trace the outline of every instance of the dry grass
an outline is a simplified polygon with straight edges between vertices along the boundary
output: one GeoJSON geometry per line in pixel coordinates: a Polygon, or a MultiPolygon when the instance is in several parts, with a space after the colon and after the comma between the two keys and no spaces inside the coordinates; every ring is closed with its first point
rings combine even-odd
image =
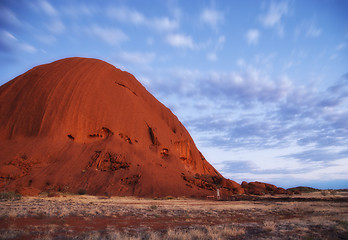
{"type": "Polygon", "coordinates": [[[265,221],[263,225],[263,229],[266,231],[274,231],[276,228],[276,224],[272,221],[265,221]]]}
{"type": "Polygon", "coordinates": [[[169,229],[166,233],[162,234],[157,233],[153,232],[149,235],[149,239],[157,240],[158,239],[172,240],[191,239],[203,240],[224,239],[228,239],[239,236],[245,234],[245,228],[237,228],[231,225],[219,225],[217,226],[206,226],[208,227],[196,226],[192,227],[189,229],[169,229]]]}
{"type": "MultiPolygon", "coordinates": [[[[301,202],[267,201],[236,201],[232,202],[185,199],[171,199],[165,200],[155,199],[141,199],[130,197],[120,197],[104,198],[89,196],[66,195],[59,197],[25,197],[17,201],[10,201],[2,202],[0,206],[0,233],[1,239],[31,238],[44,239],[164,239],[259,239],[277,238],[298,239],[304,238],[313,239],[341,239],[348,235],[348,202],[338,202],[309,201],[301,202]]],[[[319,193],[317,197],[326,198],[319,193]]],[[[335,193],[335,197],[339,197],[339,193],[335,193]]]]}

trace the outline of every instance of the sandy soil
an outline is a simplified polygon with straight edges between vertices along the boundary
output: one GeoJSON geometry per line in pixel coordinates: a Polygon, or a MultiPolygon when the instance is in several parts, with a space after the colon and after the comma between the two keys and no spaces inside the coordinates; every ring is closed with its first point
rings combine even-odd
{"type": "Polygon", "coordinates": [[[63,195],[56,197],[25,197],[17,201],[5,201],[0,204],[0,239],[348,239],[348,197],[345,193],[323,196],[319,193],[298,195],[293,197],[254,197],[248,200],[224,201],[185,199],[143,199],[127,197],[118,197],[106,198],[90,196],[63,195]]]}

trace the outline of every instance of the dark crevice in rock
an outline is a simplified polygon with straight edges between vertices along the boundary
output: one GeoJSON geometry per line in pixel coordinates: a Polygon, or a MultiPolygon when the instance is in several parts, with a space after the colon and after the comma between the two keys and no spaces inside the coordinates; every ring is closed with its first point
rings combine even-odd
{"type": "Polygon", "coordinates": [[[91,160],[88,165],[87,168],[89,168],[93,166],[98,170],[103,171],[116,171],[120,169],[129,169],[130,165],[131,164],[125,160],[127,160],[125,156],[124,155],[111,152],[106,152],[105,154],[101,154],[101,151],[95,151],[95,153],[91,156],[91,160]]]}
{"type": "MultiPolygon", "coordinates": [[[[119,133],[120,138],[129,143],[130,144],[132,144],[132,140],[130,139],[131,138],[126,135],[123,135],[123,133],[119,133]]],[[[137,143],[137,140],[136,141],[137,143]]]]}
{"type": "Polygon", "coordinates": [[[109,129],[105,127],[102,127],[102,131],[104,132],[107,137],[110,136],[114,135],[114,133],[109,129]]]}
{"type": "Polygon", "coordinates": [[[89,136],[87,137],[94,138],[105,138],[105,139],[109,137],[114,135],[114,134],[109,128],[103,127],[100,129],[95,133],[87,135],[89,136]]]}
{"type": "Polygon", "coordinates": [[[131,92],[136,96],[138,95],[132,90],[128,87],[123,84],[116,82],[115,81],[116,84],[127,89],[131,92]]]}
{"type": "Polygon", "coordinates": [[[168,157],[169,155],[169,149],[167,148],[162,148],[162,151],[160,153],[162,157],[168,157]]]}
{"type": "Polygon", "coordinates": [[[74,140],[75,138],[71,135],[70,134],[66,136],[69,137],[67,138],[74,140]]]}
{"type": "Polygon", "coordinates": [[[154,129],[151,127],[146,123],[147,125],[150,138],[152,145],[156,145],[159,146],[160,144],[156,136],[155,137],[154,129]]]}

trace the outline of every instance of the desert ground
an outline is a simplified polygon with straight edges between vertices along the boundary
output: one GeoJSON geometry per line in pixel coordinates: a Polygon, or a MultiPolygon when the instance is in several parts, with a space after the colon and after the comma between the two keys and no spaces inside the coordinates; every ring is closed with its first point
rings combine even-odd
{"type": "Polygon", "coordinates": [[[348,239],[348,192],[337,192],[333,193],[328,191],[289,196],[245,196],[237,197],[232,201],[219,201],[212,199],[193,199],[168,197],[159,199],[145,199],[129,197],[105,197],[65,194],[42,194],[36,197],[22,197],[18,199],[9,199],[3,198],[0,204],[0,239],[7,239],[348,239]]]}

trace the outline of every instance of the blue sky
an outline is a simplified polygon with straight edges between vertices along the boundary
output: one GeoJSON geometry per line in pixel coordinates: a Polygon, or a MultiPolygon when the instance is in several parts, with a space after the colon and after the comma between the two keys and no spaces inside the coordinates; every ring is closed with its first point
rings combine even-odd
{"type": "Polygon", "coordinates": [[[171,109],[179,118],[192,135],[198,147],[208,160],[226,177],[238,181],[263,181],[286,187],[301,185],[323,188],[348,188],[348,4],[347,0],[233,1],[226,0],[216,1],[137,1],[17,0],[0,0],[0,85],[35,66],[62,58],[75,56],[90,57],[101,59],[131,73],[158,99],[171,109]]]}

